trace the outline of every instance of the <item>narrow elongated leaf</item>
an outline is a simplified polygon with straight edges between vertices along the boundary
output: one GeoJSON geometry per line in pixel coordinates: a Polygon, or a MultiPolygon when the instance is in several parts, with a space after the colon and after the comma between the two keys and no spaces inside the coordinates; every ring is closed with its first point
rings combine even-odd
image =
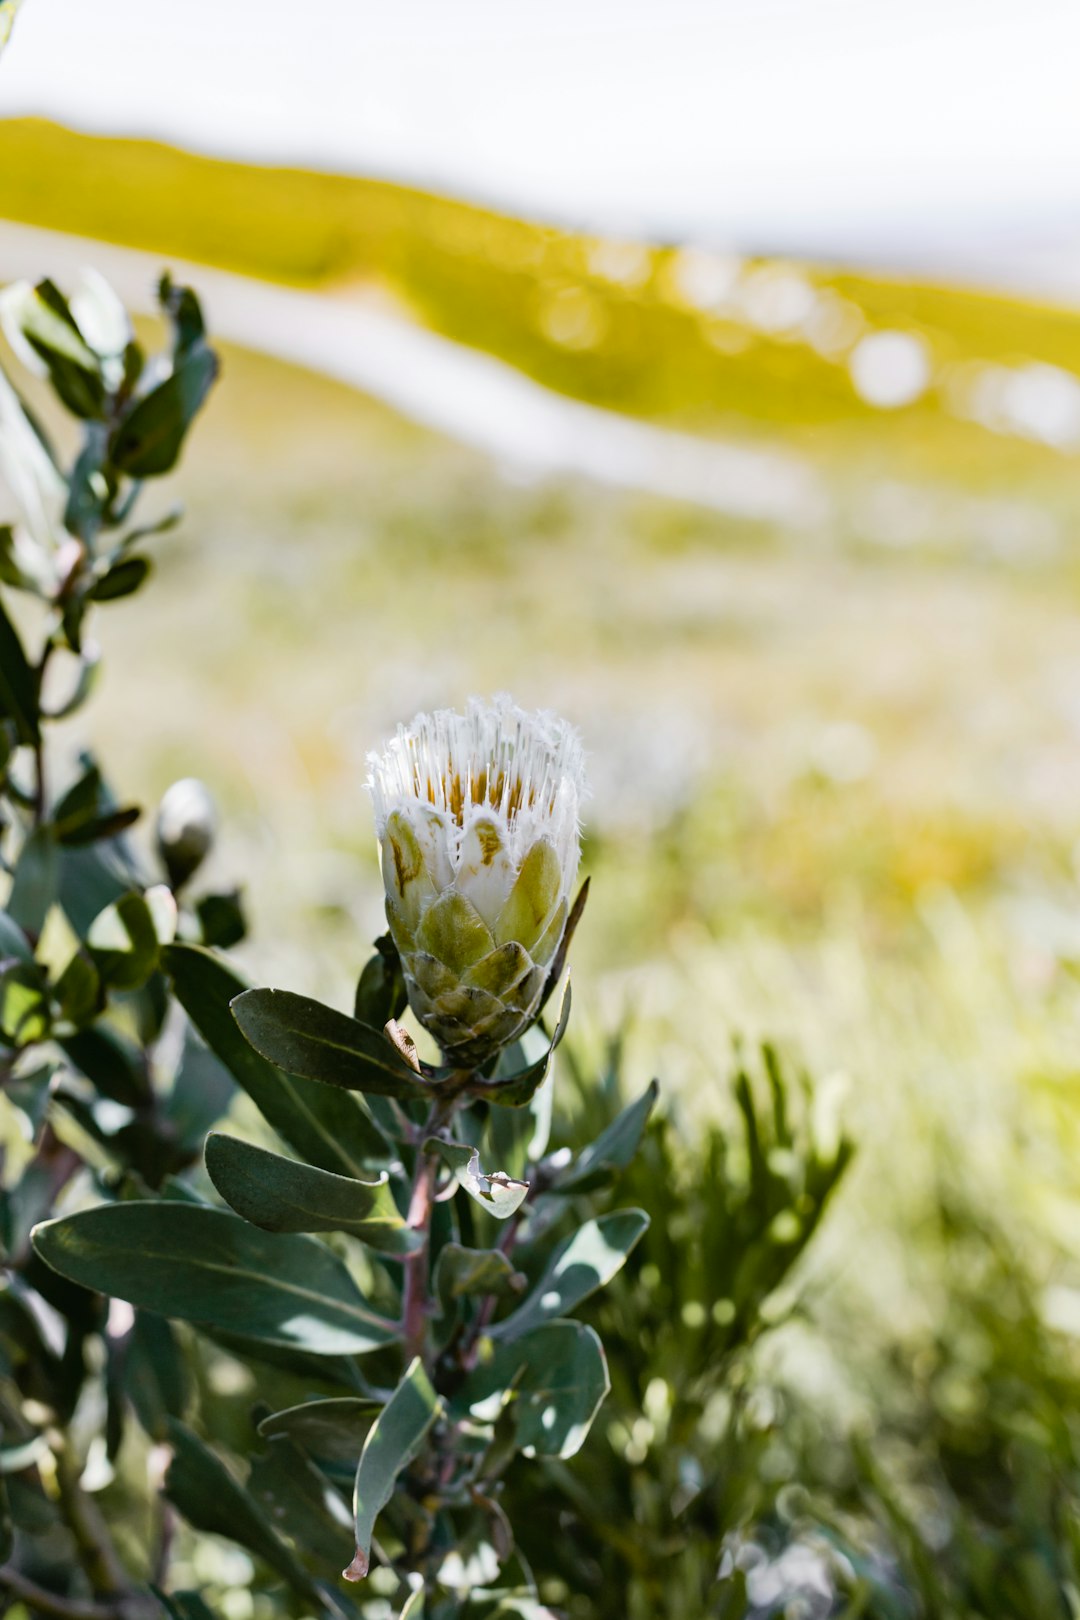
{"type": "Polygon", "coordinates": [[[302,1381],[306,1387],[316,1391],[326,1386],[354,1396],[367,1395],[367,1384],[353,1355],[332,1356],[318,1355],[291,1348],[287,1349],[253,1337],[201,1327],[200,1331],[238,1360],[246,1364],[283,1371],[302,1381]]]}
{"type": "Polygon", "coordinates": [[[539,1005],[539,1011],[542,1012],[561,978],[565,967],[571,943],[582,918],[588,898],[591,878],[587,877],[579,890],[567,919],[560,942],[549,968],[548,975],[539,1005]]]}
{"type": "Polygon", "coordinates": [[[111,443],[111,458],[115,466],[130,477],[140,479],[168,472],[176,462],[189,425],[203,402],[218,372],[218,362],[213,350],[198,344],[188,352],[165,381],[135,403],[118,426],[111,443]]]}
{"type": "Polygon", "coordinates": [[[658,1095],[659,1085],[654,1079],[641,1097],[624,1109],[553,1185],[552,1191],[566,1194],[590,1191],[606,1183],[629,1164],[633,1158],[658,1095]]]}
{"type": "Polygon", "coordinates": [[[38,680],[26,657],[19,637],[4,608],[0,602],[0,715],[14,720],[19,741],[30,746],[39,740],[38,680]]]}
{"type": "Polygon", "coordinates": [[[95,582],[89,593],[92,600],[100,602],[115,600],[134,594],[142,585],[150,573],[152,566],[148,558],[140,556],[128,556],[116,563],[95,582]]]}
{"type": "Polygon", "coordinates": [[[363,969],[357,987],[354,1004],[354,1018],[374,1028],[382,1029],[389,1020],[400,1018],[407,1005],[407,995],[399,957],[390,935],[383,935],[375,941],[376,950],[363,969]]]}
{"type": "Polygon", "coordinates": [[[56,896],[58,879],[58,851],[50,828],[44,825],[35,829],[26,840],[19,854],[13,883],[7,902],[8,913],[20,928],[35,935],[41,931],[46,915],[56,896]]]}
{"type": "Polygon", "coordinates": [[[246,1039],[265,1058],[288,1071],[330,1086],[410,1100],[431,1094],[432,1087],[405,1061],[384,1034],[334,1009],[292,992],[269,989],[252,989],[238,996],[232,1005],[233,1014],[246,1039]]]}
{"type": "Polygon", "coordinates": [[[420,1577],[414,1577],[417,1583],[406,1599],[398,1615],[397,1620],[423,1620],[425,1601],[425,1589],[420,1577]]]}
{"type": "Polygon", "coordinates": [[[249,1480],[250,1492],[273,1520],[286,1527],[291,1538],[309,1557],[333,1568],[349,1545],[352,1517],[341,1495],[325,1476],[286,1438],[274,1440],[265,1453],[253,1460],[249,1480]]]}
{"type": "Polygon", "coordinates": [[[359,1397],[342,1397],[315,1400],[271,1414],[258,1423],[259,1433],[266,1438],[286,1437],[315,1459],[331,1463],[347,1463],[354,1472],[356,1463],[376,1415],[383,1410],[383,1402],[359,1397]]]}
{"type": "Polygon", "coordinates": [[[164,1485],[165,1494],[196,1529],[224,1536],[242,1545],[276,1571],[300,1597],[315,1604],[320,1612],[325,1602],[318,1586],[278,1535],[262,1507],[228,1469],[222,1460],[184,1424],[172,1418],[167,1427],[173,1454],[164,1485]]]}
{"type": "Polygon", "coordinates": [[[25,934],[16,921],[5,911],[0,911],[0,958],[13,958],[26,964],[33,962],[33,951],[25,934]]]}
{"type": "Polygon", "coordinates": [[[649,1218],[643,1211],[631,1209],[612,1212],[585,1223],[555,1251],[534,1289],[518,1310],[492,1328],[492,1337],[510,1340],[519,1338],[547,1321],[564,1315],[616,1275],[649,1225],[649,1218]]]}
{"type": "Polygon", "coordinates": [[[189,1380],[186,1364],[174,1330],[162,1316],[137,1310],[123,1370],[124,1388],[144,1429],[156,1441],[165,1441],[169,1417],[182,1418],[189,1400],[189,1380]]]}
{"type": "Polygon", "coordinates": [[[342,1262],[317,1240],[300,1235],[266,1235],[231,1213],[191,1204],[137,1201],[98,1207],[40,1225],[34,1232],[34,1249],[48,1265],[72,1281],[173,1318],[320,1355],[363,1353],[393,1340],[396,1328],[372,1312],[342,1262]]]}
{"type": "Polygon", "coordinates": [[[257,1053],[240,1032],[229,1005],[244,989],[243,981],[219,959],[201,948],[174,943],[162,952],[163,965],[172,980],[177,997],[206,1042],[281,1137],[310,1163],[340,1175],[363,1176],[367,1160],[385,1156],[387,1143],[356,1096],[283,1072],[257,1053]]]}
{"type": "Polygon", "coordinates": [[[107,394],[98,358],[83,340],[65,299],[51,281],[43,280],[33,287],[26,283],[15,283],[7,289],[5,315],[46,366],[52,385],[67,408],[83,419],[99,416],[107,394]]]}
{"type": "Polygon", "coordinates": [[[544,1324],[510,1344],[501,1344],[472,1372],[450,1402],[451,1417],[493,1426],[508,1403],[512,1409],[518,1447],[528,1455],[570,1457],[580,1449],[599,1407],[610,1387],[606,1363],[600,1340],[591,1328],[579,1322],[557,1321],[544,1324]]]}
{"type": "Polygon", "coordinates": [[[77,933],[84,938],[98,915],[135,886],[140,879],[126,856],[122,843],[113,841],[75,848],[60,848],[58,897],[65,913],[77,933]]]}
{"type": "Polygon", "coordinates": [[[529,1183],[508,1177],[501,1171],[485,1173],[480,1164],[478,1151],[464,1144],[432,1137],[424,1143],[426,1151],[437,1152],[451,1170],[459,1185],[483,1208],[497,1219],[504,1220],[513,1215],[521,1205],[529,1191],[529,1183]]]}
{"type": "Polygon", "coordinates": [[[100,1094],[126,1106],[138,1108],[146,1105],[152,1096],[150,1080],[137,1046],[104,1023],[79,1030],[59,1043],[73,1065],[92,1082],[100,1094]]]}
{"type": "Polygon", "coordinates": [[[552,1055],[565,1034],[571,1007],[571,989],[568,981],[564,994],[557,1025],[550,1043],[541,1057],[521,1070],[508,1076],[476,1083],[471,1089],[472,1093],[488,1101],[505,1106],[522,1107],[528,1105],[546,1077],[552,1055]]]}
{"type": "Polygon", "coordinates": [[[386,1172],[373,1182],[341,1176],[284,1158],[225,1133],[211,1133],[204,1149],[207,1170],[217,1190],[239,1215],[260,1228],[273,1232],[304,1232],[345,1231],[361,1239],[371,1247],[390,1254],[403,1255],[422,1245],[422,1237],[408,1228],[395,1203],[386,1172]]]}
{"type": "Polygon", "coordinates": [[[354,1491],[356,1553],[353,1561],[343,1573],[347,1580],[360,1580],[368,1573],[371,1541],[377,1516],[390,1500],[397,1477],[418,1452],[428,1430],[441,1413],[441,1404],[418,1356],[412,1362],[390,1400],[371,1428],[359,1460],[354,1491]]]}
{"type": "Polygon", "coordinates": [[[26,964],[8,960],[0,970],[0,1038],[8,1045],[19,1048],[39,1042],[47,1037],[51,1015],[47,991],[47,975],[45,969],[38,963],[26,964]]]}
{"type": "Polygon", "coordinates": [[[201,1145],[208,1130],[226,1114],[236,1089],[233,1076],[219,1059],[205,1044],[190,1023],[185,1028],[182,1051],[172,1088],[165,1102],[165,1113],[182,1147],[191,1149],[201,1145]]]}

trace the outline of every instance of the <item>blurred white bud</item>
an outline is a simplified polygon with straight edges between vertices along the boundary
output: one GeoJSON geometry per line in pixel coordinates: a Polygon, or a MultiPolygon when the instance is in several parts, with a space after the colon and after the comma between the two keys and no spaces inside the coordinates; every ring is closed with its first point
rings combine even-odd
{"type": "Polygon", "coordinates": [[[216,816],[214,804],[208,789],[201,781],[187,777],[172,784],[163,796],[157,814],[155,830],[158,850],[169,877],[171,887],[176,890],[193,875],[211,848],[216,830],[216,816]]]}

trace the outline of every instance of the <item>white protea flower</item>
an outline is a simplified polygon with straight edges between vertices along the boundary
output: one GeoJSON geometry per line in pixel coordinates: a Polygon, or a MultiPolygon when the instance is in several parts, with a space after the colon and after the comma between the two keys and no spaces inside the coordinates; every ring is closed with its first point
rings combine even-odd
{"type": "Polygon", "coordinates": [[[438,1042],[449,1064],[477,1067],[522,1033],[535,1017],[565,926],[580,853],[579,809],[585,792],[583,748],[575,728],[549,712],[526,713],[503,695],[489,704],[472,698],[463,714],[448,710],[418,715],[408,727],[402,725],[382,753],[369,754],[369,787],[373,798],[390,931],[401,957],[410,1003],[419,1020],[438,1042]]]}

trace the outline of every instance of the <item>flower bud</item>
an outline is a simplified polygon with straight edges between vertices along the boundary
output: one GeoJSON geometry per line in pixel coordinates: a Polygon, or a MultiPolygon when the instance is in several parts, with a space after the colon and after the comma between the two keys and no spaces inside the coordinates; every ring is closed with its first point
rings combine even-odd
{"type": "Polygon", "coordinates": [[[187,777],[174,783],[166,790],[159,807],[155,827],[157,848],[173,889],[179,889],[197,870],[212,846],[216,827],[215,808],[209,791],[201,781],[187,777]]]}
{"type": "Polygon", "coordinates": [[[447,710],[420,715],[379,753],[368,756],[390,931],[402,961],[410,1004],[421,1023],[438,1042],[448,1064],[478,1068],[521,1034],[536,1017],[548,975],[563,935],[580,852],[579,809],[584,793],[584,754],[575,728],[548,712],[527,713],[502,696],[489,705],[473,698],[463,715],[447,710]]]}

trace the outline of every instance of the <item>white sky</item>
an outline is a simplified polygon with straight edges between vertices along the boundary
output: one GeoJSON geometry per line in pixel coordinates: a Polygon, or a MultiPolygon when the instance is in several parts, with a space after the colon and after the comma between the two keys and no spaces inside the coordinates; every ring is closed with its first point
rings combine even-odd
{"type": "Polygon", "coordinates": [[[1080,4],[1075,0],[374,0],[25,0],[0,70],[0,114],[37,112],[86,129],[156,135],[202,150],[384,174],[609,228],[696,236],[747,247],[925,253],[937,245],[986,240],[1008,247],[1080,234],[1080,4]]]}

